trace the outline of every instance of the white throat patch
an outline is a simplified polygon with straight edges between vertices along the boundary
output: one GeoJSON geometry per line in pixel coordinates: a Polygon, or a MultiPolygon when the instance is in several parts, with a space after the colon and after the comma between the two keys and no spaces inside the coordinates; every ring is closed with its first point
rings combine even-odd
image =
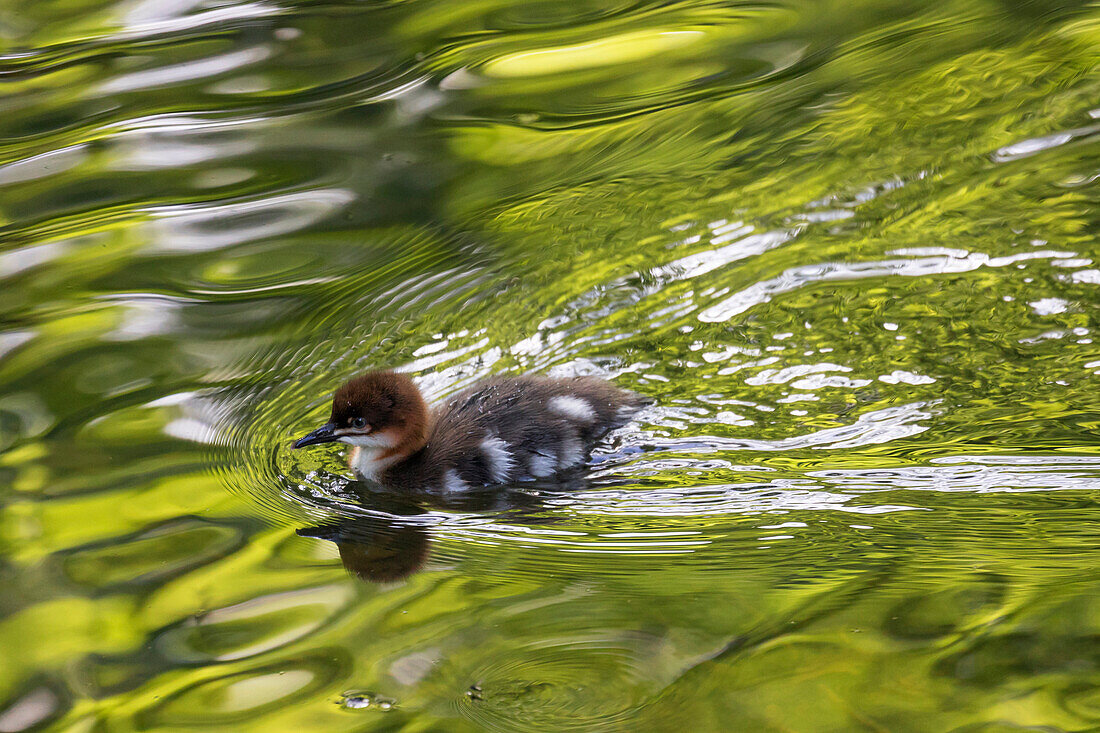
{"type": "Polygon", "coordinates": [[[391,432],[385,431],[367,435],[357,434],[351,434],[343,435],[338,438],[341,442],[354,446],[349,461],[352,469],[366,479],[373,481],[377,481],[382,472],[389,466],[403,458],[402,454],[390,455],[382,459],[381,455],[394,447],[397,443],[398,437],[391,432]]]}
{"type": "Polygon", "coordinates": [[[368,480],[377,482],[382,472],[391,465],[405,456],[398,454],[389,456],[385,458],[380,457],[385,449],[378,447],[363,447],[355,446],[352,451],[349,462],[353,471],[368,480]]]}

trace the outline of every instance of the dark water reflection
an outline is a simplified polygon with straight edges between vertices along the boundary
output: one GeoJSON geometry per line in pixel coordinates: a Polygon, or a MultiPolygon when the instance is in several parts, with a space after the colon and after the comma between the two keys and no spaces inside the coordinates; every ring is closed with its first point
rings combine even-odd
{"type": "Polygon", "coordinates": [[[1097,339],[1100,13],[1085,2],[816,3],[413,2],[78,2],[0,6],[0,591],[0,730],[672,730],[897,731],[1092,730],[1100,721],[1096,659],[1100,348],[1097,339]],[[370,365],[402,366],[438,399],[489,373],[601,374],[656,401],[597,450],[587,473],[568,486],[528,485],[443,503],[369,493],[350,478],[338,450],[290,451],[289,440],[324,413],[334,385],[370,365]]]}

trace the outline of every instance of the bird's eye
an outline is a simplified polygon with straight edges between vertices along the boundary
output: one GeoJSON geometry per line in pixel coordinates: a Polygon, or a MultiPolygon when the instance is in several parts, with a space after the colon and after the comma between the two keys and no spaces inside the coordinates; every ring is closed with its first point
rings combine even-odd
{"type": "Polygon", "coordinates": [[[365,417],[358,417],[353,419],[352,423],[354,428],[360,429],[365,428],[367,423],[365,417]]]}

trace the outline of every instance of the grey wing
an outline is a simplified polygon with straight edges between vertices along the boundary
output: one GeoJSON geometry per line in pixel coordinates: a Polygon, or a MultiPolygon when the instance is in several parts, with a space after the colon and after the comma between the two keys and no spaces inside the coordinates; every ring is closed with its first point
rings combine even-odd
{"type": "Polygon", "coordinates": [[[602,380],[589,378],[566,380],[518,377],[493,380],[456,395],[440,414],[437,432],[445,437],[438,454],[454,455],[462,481],[472,485],[490,485],[531,478],[546,478],[583,464],[596,441],[610,430],[625,423],[646,401],[638,395],[619,389],[602,380]]]}
{"type": "Polygon", "coordinates": [[[541,380],[525,385],[524,398],[516,405],[518,414],[526,415],[528,419],[516,421],[503,437],[514,449],[514,465],[519,477],[544,478],[582,465],[597,441],[611,430],[625,424],[645,402],[640,396],[615,387],[604,380],[592,378],[579,378],[568,380],[541,380]]]}

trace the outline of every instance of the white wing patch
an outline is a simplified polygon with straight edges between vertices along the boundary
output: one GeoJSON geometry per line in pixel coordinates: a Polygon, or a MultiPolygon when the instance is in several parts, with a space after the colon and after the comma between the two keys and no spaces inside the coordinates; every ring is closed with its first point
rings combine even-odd
{"type": "Polygon", "coordinates": [[[596,414],[591,404],[585,400],[574,396],[555,396],[548,401],[549,410],[574,421],[585,423],[590,423],[595,420],[596,414]]]}
{"type": "Polygon", "coordinates": [[[583,460],[584,454],[583,446],[578,438],[571,436],[563,439],[561,444],[560,463],[560,468],[568,468],[577,465],[583,460]]]}
{"type": "Polygon", "coordinates": [[[490,435],[481,442],[480,446],[487,458],[490,465],[490,473],[493,481],[499,483],[507,481],[510,477],[513,465],[513,456],[507,443],[499,437],[490,435]]]}
{"type": "Polygon", "coordinates": [[[555,472],[557,461],[554,456],[549,456],[537,453],[533,453],[529,460],[529,469],[532,476],[539,478],[550,476],[555,472]]]}
{"type": "Polygon", "coordinates": [[[453,468],[445,472],[443,480],[443,488],[445,492],[460,492],[466,490],[468,486],[453,468]]]}

